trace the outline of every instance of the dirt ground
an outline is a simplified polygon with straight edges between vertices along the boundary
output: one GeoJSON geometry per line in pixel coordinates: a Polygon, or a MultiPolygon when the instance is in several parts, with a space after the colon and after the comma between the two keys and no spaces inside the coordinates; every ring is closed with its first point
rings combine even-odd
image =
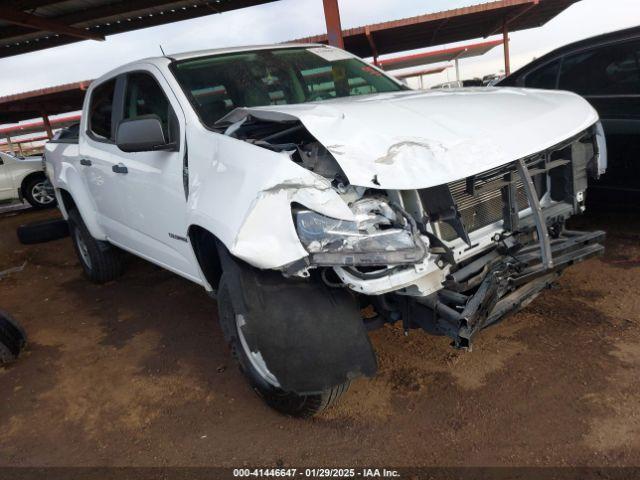
{"type": "Polygon", "coordinates": [[[98,287],[82,278],[69,238],[35,246],[19,245],[14,231],[19,224],[54,216],[55,212],[0,212],[0,271],[26,263],[23,271],[0,278],[0,306],[22,322],[31,338],[28,349],[14,366],[0,370],[0,465],[5,466],[283,466],[566,465],[640,465],[640,223],[637,217],[606,215],[580,219],[578,226],[609,231],[606,256],[577,265],[566,272],[555,289],[546,291],[524,311],[480,334],[471,352],[454,351],[446,339],[415,331],[405,338],[399,328],[387,327],[370,334],[381,364],[377,378],[357,381],[339,405],[311,421],[284,418],[265,407],[244,382],[225,346],[216,316],[216,305],[201,288],[143,261],[130,258],[126,274],[119,281],[98,287]]]}

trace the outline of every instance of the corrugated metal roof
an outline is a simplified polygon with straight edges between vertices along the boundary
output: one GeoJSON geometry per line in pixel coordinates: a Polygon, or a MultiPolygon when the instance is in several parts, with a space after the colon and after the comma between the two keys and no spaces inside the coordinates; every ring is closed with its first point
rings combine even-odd
{"type": "Polygon", "coordinates": [[[392,73],[390,74],[399,79],[402,79],[430,75],[440,73],[453,66],[449,64],[450,65],[445,65],[428,69],[413,71],[402,73],[392,73]]]}
{"type": "Polygon", "coordinates": [[[272,2],[277,0],[91,0],[23,0],[0,3],[0,58],[71,43],[82,40],[77,37],[22,25],[18,25],[2,20],[4,12],[27,14],[35,16],[38,20],[54,21],[95,35],[104,36],[178,21],[272,2]],[[20,6],[13,9],[9,4],[20,6]]]}
{"type": "MultiPolygon", "coordinates": [[[[370,40],[375,46],[378,55],[395,53],[479,38],[485,38],[502,32],[502,24],[506,21],[510,32],[541,26],[575,3],[581,0],[500,0],[466,7],[349,29],[343,32],[345,48],[358,56],[366,57],[375,55],[370,40]]],[[[327,35],[323,34],[296,40],[302,42],[327,43],[327,35]]]]}
{"type": "Polygon", "coordinates": [[[457,59],[460,59],[483,55],[495,47],[502,44],[503,39],[465,45],[457,47],[434,51],[425,52],[412,55],[385,59],[378,62],[378,65],[385,70],[395,70],[436,63],[453,61],[457,59]]]}
{"type": "Polygon", "coordinates": [[[91,81],[87,80],[38,90],[0,97],[0,124],[12,123],[41,116],[44,111],[49,115],[60,114],[81,109],[85,92],[91,81]]]}

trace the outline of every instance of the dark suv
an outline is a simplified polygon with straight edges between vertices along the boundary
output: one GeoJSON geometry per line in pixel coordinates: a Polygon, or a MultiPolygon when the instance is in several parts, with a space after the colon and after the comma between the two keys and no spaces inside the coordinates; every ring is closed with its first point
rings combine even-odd
{"type": "Polygon", "coordinates": [[[619,206],[639,205],[640,192],[640,26],[628,29],[593,37],[560,48],[532,62],[499,82],[496,86],[513,86],[533,88],[568,90],[581,95],[590,102],[600,115],[606,133],[609,155],[609,167],[606,174],[589,189],[592,204],[603,204],[619,206]]]}

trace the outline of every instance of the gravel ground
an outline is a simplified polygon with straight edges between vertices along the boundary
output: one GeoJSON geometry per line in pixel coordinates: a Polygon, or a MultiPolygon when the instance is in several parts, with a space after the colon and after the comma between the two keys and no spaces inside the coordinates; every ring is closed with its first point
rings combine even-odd
{"type": "Polygon", "coordinates": [[[562,276],[556,288],[546,291],[523,311],[477,337],[472,353],[451,350],[448,340],[414,331],[406,338],[397,327],[386,327],[370,334],[381,364],[377,378],[357,381],[339,405],[310,421],[292,420],[270,411],[248,388],[232,360],[217,323],[216,306],[199,287],[143,261],[131,258],[123,279],[100,287],[84,280],[68,239],[32,246],[19,245],[14,232],[19,224],[53,216],[55,212],[0,212],[0,271],[26,263],[23,271],[0,278],[0,306],[22,322],[30,337],[29,347],[16,365],[0,370],[0,466],[223,466],[264,465],[353,466],[494,465],[507,466],[590,465],[607,466],[640,465],[640,223],[636,217],[607,215],[582,218],[573,226],[609,231],[606,256],[574,266],[562,276]]]}

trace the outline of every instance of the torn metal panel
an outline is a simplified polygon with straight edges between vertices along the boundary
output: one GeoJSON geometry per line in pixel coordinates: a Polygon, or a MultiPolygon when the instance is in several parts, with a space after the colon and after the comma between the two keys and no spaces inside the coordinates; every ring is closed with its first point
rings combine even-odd
{"type": "Polygon", "coordinates": [[[194,139],[188,139],[190,144],[209,142],[209,147],[190,151],[190,192],[188,204],[189,224],[199,225],[215,234],[233,254],[254,266],[265,269],[279,268],[307,256],[297,236],[291,213],[291,204],[296,203],[333,218],[353,220],[353,213],[328,180],[292,162],[287,154],[270,151],[223,135],[213,135],[205,130],[192,132],[194,139]],[[260,171],[260,176],[246,173],[260,171]]]}

